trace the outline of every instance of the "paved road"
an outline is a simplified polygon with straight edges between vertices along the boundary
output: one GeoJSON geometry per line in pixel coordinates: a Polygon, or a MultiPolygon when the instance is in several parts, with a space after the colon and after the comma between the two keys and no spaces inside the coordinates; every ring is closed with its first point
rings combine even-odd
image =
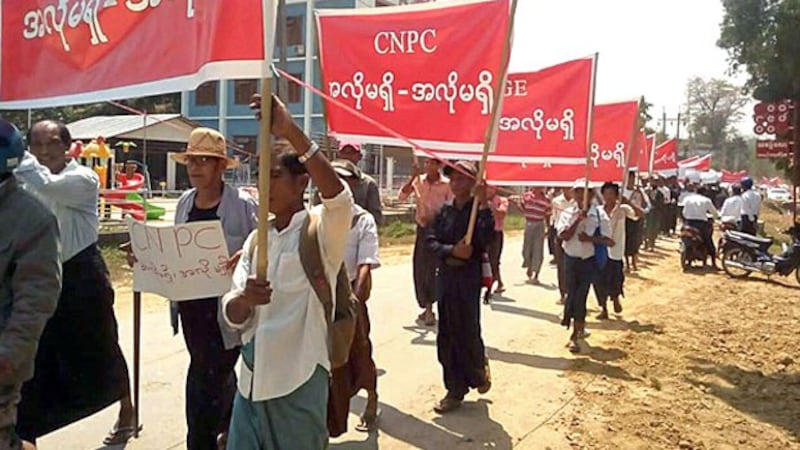
{"type": "MultiPolygon", "coordinates": [[[[572,397],[572,384],[564,376],[566,370],[592,371],[600,363],[587,358],[577,366],[564,347],[568,333],[558,325],[557,291],[553,284],[555,276],[553,269],[547,266],[541,277],[546,286],[536,287],[524,284],[520,255],[521,239],[508,239],[503,263],[509,289],[503,298],[484,308],[483,333],[492,366],[494,385],[490,393],[482,397],[471,393],[461,411],[445,417],[437,417],[431,408],[444,393],[435,350],[435,330],[420,327],[413,322],[419,311],[413,298],[410,262],[386,266],[375,272],[374,290],[370,306],[376,361],[380,370],[379,389],[382,413],[380,433],[370,436],[352,432],[333,442],[331,448],[341,450],[374,449],[460,449],[565,448],[569,444],[548,419],[562,410],[572,397]]],[[[181,336],[172,336],[165,301],[159,298],[147,296],[143,324],[142,388],[141,413],[144,430],[141,437],[127,445],[131,449],[185,449],[184,382],[188,359],[181,336]]],[[[40,449],[87,449],[104,448],[100,443],[116,417],[116,406],[44,438],[39,441],[40,449]]],[[[127,292],[120,290],[118,308],[122,344],[130,361],[132,323],[127,292]]],[[[353,399],[353,411],[360,412],[364,403],[363,395],[353,399]]],[[[356,416],[351,414],[351,426],[356,423],[356,416]]]]}

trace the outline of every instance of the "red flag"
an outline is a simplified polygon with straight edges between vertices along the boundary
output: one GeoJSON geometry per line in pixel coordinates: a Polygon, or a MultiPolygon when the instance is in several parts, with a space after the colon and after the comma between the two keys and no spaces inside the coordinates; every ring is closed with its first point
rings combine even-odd
{"type": "MultiPolygon", "coordinates": [[[[638,101],[626,102],[595,106],[593,116],[593,141],[590,148],[590,181],[597,183],[608,181],[619,182],[623,180],[623,168],[638,117],[638,101]]],[[[583,165],[549,163],[516,163],[490,162],[488,166],[488,180],[496,184],[507,185],[571,185],[575,180],[586,177],[585,155],[583,165]]]]}
{"type": "Polygon", "coordinates": [[[708,153],[707,155],[700,157],[695,156],[678,162],[679,168],[684,169],[693,169],[699,171],[707,171],[711,169],[712,155],[708,153]]]}
{"type": "MultiPolygon", "coordinates": [[[[410,6],[344,10],[338,9],[317,11],[323,90],[333,98],[343,102],[368,117],[427,148],[481,152],[491,117],[495,93],[501,84],[502,53],[508,32],[510,9],[509,0],[471,0],[455,3],[428,3],[410,6]]],[[[352,140],[391,145],[408,145],[366,121],[355,118],[344,109],[330,102],[326,102],[329,130],[338,140],[352,140]]]]}
{"type": "Polygon", "coordinates": [[[678,171],[677,155],[678,151],[678,145],[677,140],[673,138],[668,140],[657,147],[653,159],[653,171],[658,174],[668,176],[677,175],[678,171]]]}
{"type": "Polygon", "coordinates": [[[735,184],[740,182],[743,178],[747,177],[747,171],[745,170],[735,172],[722,169],[721,173],[722,173],[721,181],[727,183],[735,184]]]}
{"type": "Polygon", "coordinates": [[[194,89],[204,81],[223,78],[262,78],[270,75],[266,61],[272,61],[272,43],[275,14],[274,0],[178,1],[55,1],[0,1],[1,31],[0,107],[21,109],[109,100],[116,98],[136,97],[194,89]]]}
{"type": "MultiPolygon", "coordinates": [[[[653,158],[653,152],[655,148],[655,135],[647,135],[645,131],[641,131],[639,138],[639,149],[636,168],[637,166],[640,173],[650,174],[651,168],[650,168],[653,158]]],[[[634,165],[630,166],[634,168],[634,165]]]]}

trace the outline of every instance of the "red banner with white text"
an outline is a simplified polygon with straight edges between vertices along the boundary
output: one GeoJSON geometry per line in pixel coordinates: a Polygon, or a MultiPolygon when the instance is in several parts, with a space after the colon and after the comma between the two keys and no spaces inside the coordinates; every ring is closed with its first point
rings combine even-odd
{"type": "MultiPolygon", "coordinates": [[[[594,185],[608,181],[619,182],[623,180],[623,169],[638,120],[638,100],[604,105],[595,105],[593,115],[593,137],[590,149],[589,179],[594,185]]],[[[509,185],[570,186],[578,179],[586,177],[586,157],[584,152],[582,165],[550,163],[514,163],[490,161],[487,167],[487,179],[494,184],[509,185]]]]}
{"type": "Polygon", "coordinates": [[[747,170],[735,171],[730,171],[723,169],[721,171],[722,175],[721,178],[721,182],[733,184],[740,183],[742,179],[748,176],[747,170]]]}
{"type": "MultiPolygon", "coordinates": [[[[643,130],[639,136],[639,149],[637,163],[639,173],[649,174],[651,169],[651,164],[653,160],[653,152],[655,148],[656,136],[652,135],[648,136],[643,130]]],[[[631,167],[635,167],[632,164],[631,167]]]]}
{"type": "Polygon", "coordinates": [[[653,160],[653,172],[659,175],[666,176],[678,175],[678,161],[677,157],[678,151],[678,145],[677,140],[673,138],[668,140],[657,147],[655,153],[653,160]]]}
{"type": "MultiPolygon", "coordinates": [[[[508,74],[499,126],[497,145],[488,160],[500,162],[568,164],[585,165],[589,114],[591,107],[595,57],[567,62],[535,72],[508,74]]],[[[479,159],[481,155],[468,152],[437,152],[441,157],[449,159],[479,159]]]]}
{"type": "Polygon", "coordinates": [[[205,81],[226,78],[260,78],[269,76],[275,15],[275,0],[178,1],[142,0],[111,1],[91,0],[0,0],[0,56],[0,109],[17,109],[47,107],[151,95],[193,89],[205,81]]]}
{"type": "MultiPolygon", "coordinates": [[[[509,0],[464,0],[460,2],[432,3],[395,7],[318,10],[317,14],[323,89],[330,96],[425,148],[477,152],[482,151],[497,91],[501,85],[502,52],[508,35],[510,7],[509,0]]],[[[329,131],[338,139],[389,145],[408,145],[369,122],[354,117],[345,109],[331,102],[325,102],[329,131]]]]}
{"type": "Polygon", "coordinates": [[[711,170],[712,160],[712,154],[708,154],[701,157],[695,156],[678,162],[679,169],[691,169],[702,172],[711,170]]]}

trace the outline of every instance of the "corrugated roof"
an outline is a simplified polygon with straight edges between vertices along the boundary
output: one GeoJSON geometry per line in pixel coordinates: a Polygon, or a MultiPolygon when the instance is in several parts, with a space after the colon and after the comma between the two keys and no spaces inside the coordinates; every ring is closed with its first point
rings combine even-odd
{"type": "Polygon", "coordinates": [[[77,140],[90,140],[102,136],[109,139],[122,135],[129,134],[133,132],[179,118],[181,118],[181,114],[156,114],[147,116],[146,125],[144,116],[136,115],[95,116],[68,124],[67,126],[73,138],[77,140]]]}

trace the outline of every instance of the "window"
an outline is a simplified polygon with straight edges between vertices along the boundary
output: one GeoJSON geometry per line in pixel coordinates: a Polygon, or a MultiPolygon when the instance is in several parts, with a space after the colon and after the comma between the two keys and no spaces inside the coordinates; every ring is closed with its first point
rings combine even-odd
{"type": "Polygon", "coordinates": [[[235,105],[249,105],[251,100],[252,95],[258,92],[258,84],[257,80],[236,80],[234,83],[234,87],[235,105]]]}
{"type": "MultiPolygon", "coordinates": [[[[233,142],[244,151],[254,156],[257,152],[257,136],[233,136],[233,142]]],[[[239,154],[240,158],[244,155],[239,154]]]]}
{"type": "Polygon", "coordinates": [[[217,106],[217,101],[218,81],[213,81],[211,82],[207,82],[198,87],[195,93],[195,101],[197,106],[217,106]]]}
{"type": "Polygon", "coordinates": [[[303,45],[304,41],[303,36],[303,21],[302,17],[298,16],[287,17],[286,23],[287,43],[288,46],[303,45]]]}
{"type": "MultiPolygon", "coordinates": [[[[297,83],[289,82],[288,91],[288,103],[301,103],[303,99],[303,87],[296,84],[297,83]]],[[[301,81],[304,80],[303,74],[299,74],[293,73],[292,77],[296,78],[301,81]]]]}

